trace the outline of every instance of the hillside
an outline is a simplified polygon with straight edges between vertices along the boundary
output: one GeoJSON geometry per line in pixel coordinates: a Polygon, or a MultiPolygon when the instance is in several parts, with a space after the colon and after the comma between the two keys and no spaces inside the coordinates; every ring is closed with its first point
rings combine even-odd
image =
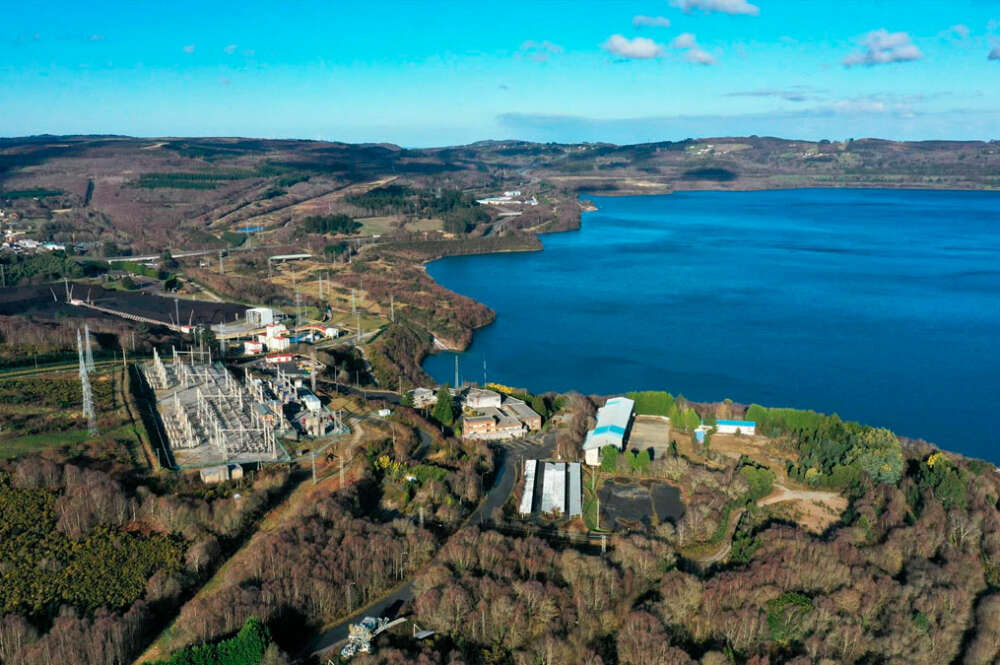
{"type": "Polygon", "coordinates": [[[289,222],[339,208],[344,197],[391,181],[417,188],[454,189],[487,196],[511,186],[537,193],[551,221],[537,211],[513,225],[524,228],[544,222],[562,228],[573,227],[579,211],[569,203],[579,192],[652,193],[691,189],[747,189],[818,186],[894,187],[983,189],[1000,187],[1000,145],[996,142],[930,142],[906,143],[867,139],[841,143],[795,141],[772,138],[717,138],[623,146],[607,144],[540,144],[514,141],[482,142],[464,146],[412,150],[384,144],[355,145],[310,141],[205,138],[39,137],[0,140],[0,203],[23,218],[39,220],[50,239],[107,242],[141,251],[169,246],[200,247],[225,246],[234,241],[223,234],[241,226],[262,226],[287,241],[289,222]]]}

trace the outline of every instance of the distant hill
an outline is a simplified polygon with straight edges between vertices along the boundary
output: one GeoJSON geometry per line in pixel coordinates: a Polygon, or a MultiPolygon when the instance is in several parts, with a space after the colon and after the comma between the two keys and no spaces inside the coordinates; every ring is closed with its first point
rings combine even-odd
{"type": "Polygon", "coordinates": [[[411,150],[390,144],[351,144],[318,141],[239,138],[139,138],[115,136],[40,136],[0,139],[0,207],[16,208],[23,216],[47,221],[54,232],[142,247],[210,245],[232,224],[264,214],[276,225],[327,206],[345,188],[391,179],[419,188],[450,188],[488,195],[508,186],[539,185],[564,200],[585,192],[618,193],[659,193],[682,189],[753,189],[815,186],[992,189],[1000,187],[1000,142],[899,142],[871,139],[837,142],[807,142],[768,137],[726,137],[620,146],[606,143],[560,144],[486,140],[463,146],[411,150]]]}

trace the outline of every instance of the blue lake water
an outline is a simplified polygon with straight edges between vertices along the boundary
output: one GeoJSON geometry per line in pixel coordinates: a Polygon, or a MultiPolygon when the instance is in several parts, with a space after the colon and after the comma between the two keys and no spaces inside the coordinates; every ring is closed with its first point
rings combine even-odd
{"type": "MultiPolygon", "coordinates": [[[[637,389],[662,389],[699,401],[732,400],[823,411],[931,441],[945,448],[1000,463],[1000,435],[994,423],[1000,380],[1000,193],[826,189],[749,192],[703,192],[644,197],[592,197],[600,211],[584,214],[581,231],[543,236],[544,252],[444,258],[429,265],[429,273],[442,285],[486,304],[498,312],[495,324],[476,332],[471,348],[459,357],[462,379],[482,381],[485,358],[488,379],[540,392],[577,390],[589,394],[608,394],[637,389]]],[[[428,357],[424,368],[439,381],[454,381],[454,355],[447,353],[428,357]]]]}

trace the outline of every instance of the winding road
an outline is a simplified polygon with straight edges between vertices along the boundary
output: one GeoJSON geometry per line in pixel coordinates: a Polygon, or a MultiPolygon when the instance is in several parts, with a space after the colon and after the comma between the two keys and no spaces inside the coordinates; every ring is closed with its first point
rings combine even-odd
{"type": "MultiPolygon", "coordinates": [[[[516,453],[507,447],[501,447],[498,471],[493,484],[480,504],[469,516],[461,526],[484,523],[494,511],[505,503],[513,490],[517,475],[516,468],[519,460],[525,457],[543,457],[555,447],[555,434],[551,430],[538,437],[539,441],[527,446],[522,445],[516,453]]],[[[363,616],[383,617],[391,607],[394,611],[405,602],[414,599],[413,583],[412,578],[376,601],[358,610],[348,617],[324,631],[309,644],[303,655],[321,656],[347,639],[350,624],[358,621],[363,616]]]]}

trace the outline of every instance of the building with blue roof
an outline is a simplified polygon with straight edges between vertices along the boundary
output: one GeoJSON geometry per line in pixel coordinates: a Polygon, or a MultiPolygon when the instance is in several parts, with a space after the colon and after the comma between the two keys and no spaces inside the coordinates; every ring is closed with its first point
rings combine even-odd
{"type": "Polygon", "coordinates": [[[615,397],[607,401],[597,412],[597,421],[595,427],[588,432],[583,447],[586,464],[597,467],[600,463],[600,449],[606,446],[613,446],[620,451],[624,449],[627,436],[630,429],[634,411],[634,401],[624,397],[615,397]]]}
{"type": "Polygon", "coordinates": [[[718,420],[716,424],[716,432],[726,434],[740,434],[752,436],[756,434],[756,425],[755,421],[725,420],[718,420]]]}

